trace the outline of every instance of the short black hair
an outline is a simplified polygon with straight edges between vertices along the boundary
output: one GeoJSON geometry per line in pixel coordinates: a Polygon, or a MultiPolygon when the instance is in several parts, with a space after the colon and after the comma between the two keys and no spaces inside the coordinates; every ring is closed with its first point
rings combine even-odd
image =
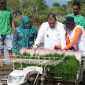
{"type": "Polygon", "coordinates": [[[72,3],[72,6],[78,6],[79,10],[80,8],[80,2],[76,0],[72,3]]]}
{"type": "Polygon", "coordinates": [[[56,21],[56,15],[54,13],[50,13],[47,15],[47,19],[50,19],[48,18],[53,17],[56,21]]]}

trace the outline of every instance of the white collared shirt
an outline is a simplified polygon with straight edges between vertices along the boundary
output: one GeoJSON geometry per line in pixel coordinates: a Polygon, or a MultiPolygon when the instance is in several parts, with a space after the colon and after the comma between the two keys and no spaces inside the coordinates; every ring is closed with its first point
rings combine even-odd
{"type": "Polygon", "coordinates": [[[64,47],[65,49],[66,43],[65,36],[66,30],[65,32],[64,25],[62,23],[58,22],[57,22],[55,27],[53,28],[50,27],[48,23],[49,22],[46,22],[42,24],[39,30],[37,38],[35,42],[35,44],[39,45],[42,40],[43,40],[44,44],[44,48],[50,49],[54,49],[54,47],[56,44],[61,45],[62,50],[64,47]]]}

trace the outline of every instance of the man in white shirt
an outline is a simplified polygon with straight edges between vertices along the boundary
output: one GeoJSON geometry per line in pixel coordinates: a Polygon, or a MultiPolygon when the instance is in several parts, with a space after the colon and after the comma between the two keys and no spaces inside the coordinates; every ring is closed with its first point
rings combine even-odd
{"type": "Polygon", "coordinates": [[[66,32],[64,28],[64,25],[61,23],[57,21],[56,16],[55,14],[50,13],[50,15],[49,13],[47,17],[48,21],[43,23],[40,28],[38,34],[38,35],[35,42],[35,47],[40,45],[40,42],[43,41],[44,43],[44,48],[49,49],[54,49],[55,45],[58,47],[62,46],[61,47],[62,50],[66,45],[66,43],[65,36],[66,32]]]}

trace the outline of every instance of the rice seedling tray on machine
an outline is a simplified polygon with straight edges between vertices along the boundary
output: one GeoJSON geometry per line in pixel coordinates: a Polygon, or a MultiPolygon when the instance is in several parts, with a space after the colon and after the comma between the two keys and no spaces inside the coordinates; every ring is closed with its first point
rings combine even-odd
{"type": "Polygon", "coordinates": [[[22,49],[21,52],[16,55],[16,59],[12,60],[13,64],[14,64],[14,68],[18,69],[19,68],[23,68],[31,65],[32,66],[38,66],[43,67],[43,73],[46,74],[45,77],[46,78],[50,80],[51,78],[55,78],[56,79],[57,77],[57,82],[59,78],[60,81],[65,81],[69,82],[67,81],[71,82],[70,81],[75,83],[75,81],[77,81],[79,77],[81,64],[81,52],[79,51],[69,51],[53,50],[46,49],[40,48],[42,49],[22,49]]]}

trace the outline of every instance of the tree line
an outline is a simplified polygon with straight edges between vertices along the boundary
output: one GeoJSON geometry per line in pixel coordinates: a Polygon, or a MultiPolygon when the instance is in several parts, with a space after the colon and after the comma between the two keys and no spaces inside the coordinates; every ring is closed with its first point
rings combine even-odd
{"type": "MultiPolygon", "coordinates": [[[[58,3],[54,3],[52,7],[53,8],[49,8],[46,4],[44,0],[7,0],[7,4],[8,8],[12,9],[14,12],[18,12],[22,14],[23,15],[25,15],[30,16],[37,25],[41,24],[42,22],[46,20],[46,15],[49,13],[54,13],[58,16],[60,21],[62,21],[63,20],[65,15],[67,15],[67,14],[72,12],[71,7],[68,7],[68,5],[64,5],[60,6],[58,3]]],[[[85,1],[84,0],[80,0],[81,4],[81,14],[85,16],[85,1]]],[[[75,0],[71,0],[73,1],[75,0]]]]}

